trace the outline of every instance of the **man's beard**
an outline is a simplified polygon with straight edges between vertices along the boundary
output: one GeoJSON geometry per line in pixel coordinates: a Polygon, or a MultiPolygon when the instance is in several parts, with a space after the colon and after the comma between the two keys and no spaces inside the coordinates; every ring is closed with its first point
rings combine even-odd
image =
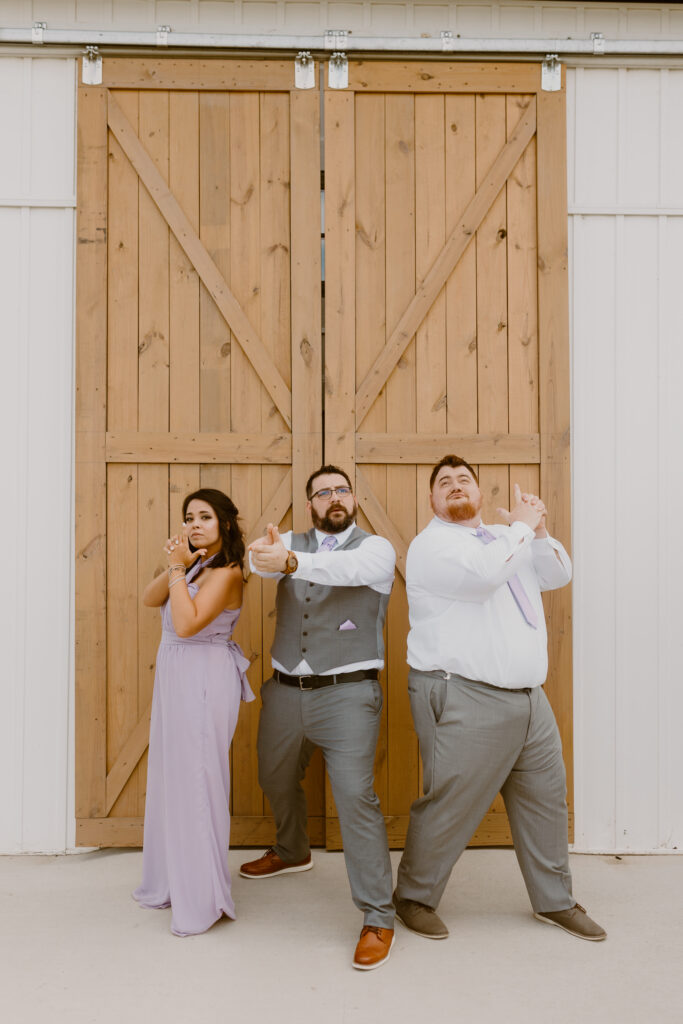
{"type": "Polygon", "coordinates": [[[348,512],[345,507],[340,505],[329,508],[324,516],[319,516],[311,506],[311,516],[314,527],[328,534],[338,534],[342,532],[355,522],[358,508],[354,506],[352,511],[348,512]],[[342,518],[332,520],[330,517],[331,513],[337,511],[341,511],[345,513],[342,518]]]}
{"type": "Polygon", "coordinates": [[[471,520],[475,518],[481,510],[482,504],[481,500],[476,504],[468,500],[464,502],[449,503],[447,507],[447,511],[450,521],[456,523],[471,520]]]}

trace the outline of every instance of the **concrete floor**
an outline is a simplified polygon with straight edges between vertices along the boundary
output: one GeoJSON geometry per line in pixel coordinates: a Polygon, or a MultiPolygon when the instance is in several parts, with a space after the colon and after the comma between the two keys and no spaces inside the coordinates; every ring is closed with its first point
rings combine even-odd
{"type": "Polygon", "coordinates": [[[452,932],[448,941],[427,941],[398,926],[391,960],[375,972],[357,972],[349,965],[362,921],[350,900],[342,855],[315,850],[313,872],[259,881],[241,880],[237,868],[249,851],[230,852],[239,920],[221,922],[203,936],[180,940],[169,933],[170,911],[143,911],[129,897],[140,876],[141,852],[113,850],[63,857],[0,857],[0,1019],[13,1024],[106,1024],[250,1022],[347,1024],[468,1022],[518,1024],[586,1022],[590,1024],[683,1023],[683,857],[572,856],[575,895],[610,934],[602,944],[580,941],[533,919],[512,851],[468,850],[457,866],[439,910],[452,932]]]}

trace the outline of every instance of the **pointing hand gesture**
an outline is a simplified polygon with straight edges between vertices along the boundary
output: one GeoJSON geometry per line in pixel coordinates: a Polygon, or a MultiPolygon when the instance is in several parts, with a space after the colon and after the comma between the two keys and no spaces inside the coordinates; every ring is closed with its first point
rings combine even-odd
{"type": "Polygon", "coordinates": [[[286,562],[287,551],[281,539],[278,527],[269,522],[264,536],[249,545],[252,563],[255,569],[261,572],[281,572],[286,562]]]}
{"type": "Polygon", "coordinates": [[[537,537],[547,536],[545,527],[547,514],[546,508],[539,496],[529,493],[523,493],[516,482],[513,489],[513,506],[509,511],[503,508],[497,508],[498,516],[508,525],[516,521],[523,522],[535,531],[537,537]]]}

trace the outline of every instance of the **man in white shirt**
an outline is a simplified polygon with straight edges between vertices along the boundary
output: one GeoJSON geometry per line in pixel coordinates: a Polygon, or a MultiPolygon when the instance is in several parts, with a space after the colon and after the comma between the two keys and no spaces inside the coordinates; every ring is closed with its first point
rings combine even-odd
{"type": "Polygon", "coordinates": [[[571,562],[563,546],[546,532],[546,509],[540,497],[515,489],[512,511],[498,510],[507,525],[482,526],[482,498],[474,468],[458,456],[448,455],[434,469],[429,483],[434,518],[409,546],[406,575],[410,617],[408,648],[410,700],[424,767],[424,796],[414,802],[394,897],[397,916],[408,928],[430,939],[446,938],[449,930],[435,912],[453,867],[499,790],[503,794],[517,856],[536,918],[584,939],[599,941],[607,935],[573,899],[569,865],[565,774],[558,728],[542,687],[547,673],[547,639],[541,592],[565,586],[571,578],[571,562]]]}
{"type": "Polygon", "coordinates": [[[312,474],[305,486],[313,528],[304,534],[286,533],[281,536],[271,523],[264,538],[250,546],[250,565],[258,575],[278,578],[276,631],[271,653],[273,676],[260,689],[263,703],[258,734],[259,780],[273,810],[277,831],[276,844],[257,860],[241,865],[241,875],[253,879],[306,870],[313,866],[306,826],[306,804],[301,782],[315,746],[322,748],[339,816],[345,859],[354,904],[364,913],[364,925],[354,954],[353,967],[370,971],[388,960],[394,937],[391,866],[384,820],[374,788],[374,762],[383,697],[378,677],[384,662],[383,625],[394,576],[395,552],[386,539],[368,534],[356,525],[357,505],[347,473],[328,464],[312,474]]]}

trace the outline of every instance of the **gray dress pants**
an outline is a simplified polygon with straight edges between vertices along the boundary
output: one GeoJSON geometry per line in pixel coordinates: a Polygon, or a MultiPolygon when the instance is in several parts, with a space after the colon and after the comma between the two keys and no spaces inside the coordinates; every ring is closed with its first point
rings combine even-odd
{"type": "Polygon", "coordinates": [[[552,710],[541,687],[508,691],[452,674],[448,680],[438,673],[424,673],[411,669],[409,677],[410,702],[423,760],[424,795],[412,804],[405,850],[398,871],[397,891],[401,898],[413,899],[436,909],[454,866],[499,790],[504,798],[515,849],[534,912],[564,910],[574,905],[568,859],[568,829],[565,774],[559,733],[552,710]]]}
{"type": "Polygon", "coordinates": [[[306,826],[307,814],[305,796],[301,783],[315,746],[322,748],[339,817],[346,865],[353,901],[364,914],[364,924],[393,929],[392,876],[385,823],[374,787],[374,762],[382,704],[382,689],[375,679],[344,683],[309,691],[287,686],[270,679],[263,686],[261,692],[263,704],[258,731],[259,782],[269,801],[277,828],[276,852],[285,861],[300,861],[306,857],[310,849],[306,826]]]}

